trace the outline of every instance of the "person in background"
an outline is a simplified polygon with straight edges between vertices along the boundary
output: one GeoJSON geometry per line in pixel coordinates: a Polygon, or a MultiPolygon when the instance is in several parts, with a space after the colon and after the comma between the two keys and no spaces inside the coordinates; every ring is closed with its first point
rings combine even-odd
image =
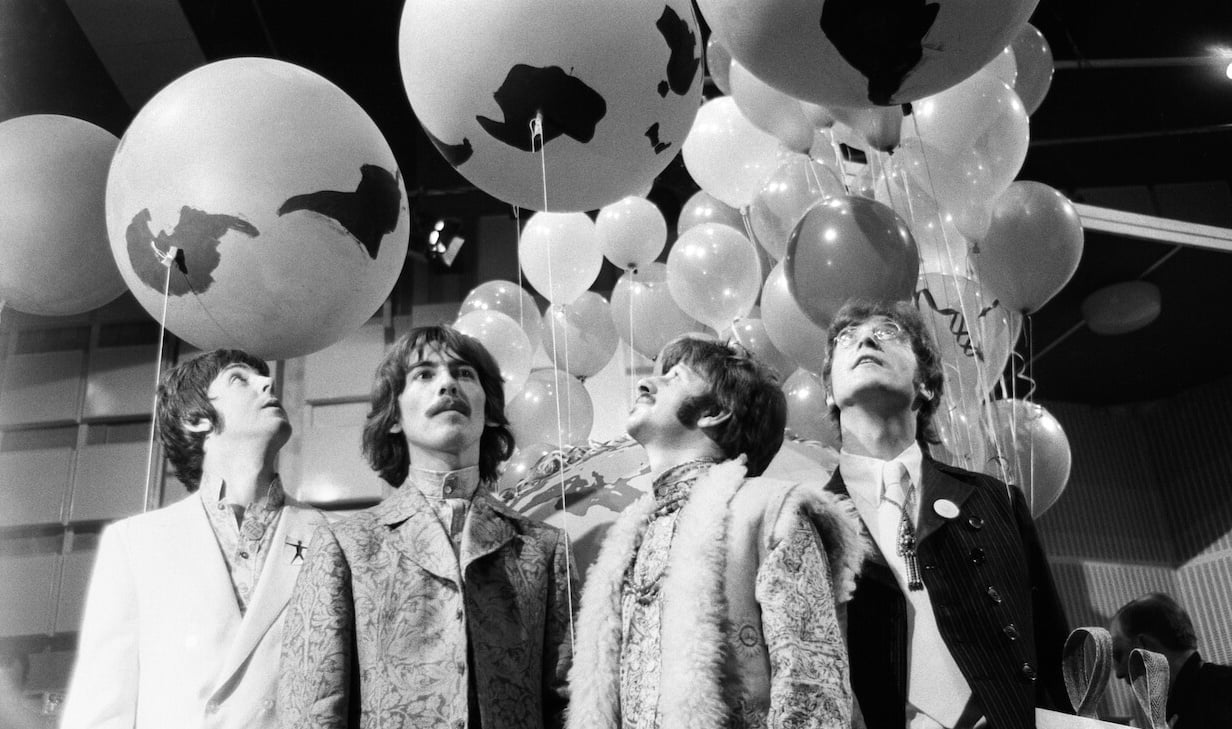
{"type": "Polygon", "coordinates": [[[245,729],[277,726],[275,704],[285,609],[305,556],[311,554],[310,537],[325,518],[317,511],[297,504],[285,493],[275,470],[277,454],[290,437],[292,426],[273,389],[267,363],[240,350],[219,349],[187,360],[168,372],[157,389],[157,431],[177,476],[191,494],[173,505],[116,522],[103,530],[87,595],[77,655],[62,715],[63,729],[104,727],[153,729],[207,727],[245,729]]]}
{"type": "Polygon", "coordinates": [[[864,557],[857,519],[849,504],[823,490],[820,483],[806,484],[760,478],[783,440],[787,404],[778,382],[766,368],[737,347],[685,337],[668,345],[659,356],[659,374],[640,380],[626,430],[645,448],[654,477],[653,492],[624,510],[606,536],[597,561],[589,570],[578,621],[577,653],[571,678],[570,729],[844,728],[850,725],[852,700],[841,623],[841,604],[853,586],[853,572],[864,557]]]}
{"type": "Polygon", "coordinates": [[[927,455],[926,444],[937,442],[930,420],[942,395],[943,379],[939,354],[915,308],[906,303],[877,304],[850,301],[837,312],[829,329],[823,376],[832,415],[841,431],[840,463],[827,488],[850,495],[877,550],[866,563],[849,606],[848,640],[853,687],[865,725],[874,729],[924,729],[990,726],[999,729],[1025,729],[1035,726],[1034,707],[1069,711],[1061,675],[1061,655],[1068,628],[1048,566],[1021,492],[990,477],[939,463],[927,455]]]}
{"type": "Polygon", "coordinates": [[[566,680],[571,652],[572,602],[570,555],[566,533],[512,512],[489,493],[501,463],[511,455],[514,444],[504,412],[505,401],[499,367],[481,343],[446,326],[415,329],[393,344],[377,371],[363,437],[363,450],[370,465],[397,491],[377,506],[320,530],[289,609],[280,695],[284,727],[431,727],[435,729],[535,729],[561,726],[568,697],[566,680]]]}
{"type": "Polygon", "coordinates": [[[1232,667],[1204,661],[1197,649],[1197,638],[1190,616],[1174,599],[1164,593],[1150,593],[1131,601],[1120,608],[1110,621],[1109,629],[1113,639],[1113,657],[1116,676],[1129,682],[1128,666],[1130,653],[1135,649],[1144,649],[1164,655],[1169,665],[1169,687],[1166,714],[1171,729],[1213,729],[1217,727],[1232,727],[1232,667]]]}

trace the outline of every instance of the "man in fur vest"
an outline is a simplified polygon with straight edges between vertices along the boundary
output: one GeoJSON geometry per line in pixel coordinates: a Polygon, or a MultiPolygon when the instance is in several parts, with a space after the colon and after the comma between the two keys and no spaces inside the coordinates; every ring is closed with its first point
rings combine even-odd
{"type": "Polygon", "coordinates": [[[864,557],[857,516],[846,501],[825,492],[818,484],[800,484],[759,478],[782,442],[787,405],[775,377],[744,352],[713,341],[684,338],[669,344],[659,356],[659,374],[641,380],[627,422],[627,431],[645,447],[654,476],[653,491],[626,510],[612,527],[585,584],[578,623],[568,725],[572,729],[744,729],[756,727],[848,727],[852,702],[839,606],[853,588],[854,569],[864,557]]]}
{"type": "Polygon", "coordinates": [[[1060,708],[1066,696],[1061,677],[1061,652],[1068,630],[1050,571],[1021,492],[988,476],[935,462],[920,445],[937,442],[930,422],[941,396],[943,376],[939,354],[917,310],[908,303],[874,304],[851,301],[837,312],[830,326],[823,374],[833,415],[843,436],[840,463],[827,488],[850,496],[877,548],[864,566],[849,606],[847,627],[852,683],[863,722],[870,729],[964,729],[968,728],[1027,729],[1035,726],[1035,707],[1060,708]]]}

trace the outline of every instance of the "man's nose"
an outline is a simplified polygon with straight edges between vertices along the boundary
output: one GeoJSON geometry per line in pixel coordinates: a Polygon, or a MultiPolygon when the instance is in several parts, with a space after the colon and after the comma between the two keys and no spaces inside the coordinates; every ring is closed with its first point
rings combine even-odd
{"type": "Polygon", "coordinates": [[[458,382],[451,372],[444,370],[439,379],[439,394],[457,395],[459,392],[458,382]]]}
{"type": "Polygon", "coordinates": [[[652,378],[641,378],[637,383],[637,392],[639,395],[643,393],[650,394],[654,394],[657,390],[652,378]]]}
{"type": "Polygon", "coordinates": [[[856,338],[857,347],[866,345],[880,350],[881,341],[874,335],[874,329],[869,327],[857,331],[857,340],[856,338]]]}
{"type": "Polygon", "coordinates": [[[260,391],[264,393],[272,391],[274,381],[272,376],[265,376],[257,375],[260,391]]]}

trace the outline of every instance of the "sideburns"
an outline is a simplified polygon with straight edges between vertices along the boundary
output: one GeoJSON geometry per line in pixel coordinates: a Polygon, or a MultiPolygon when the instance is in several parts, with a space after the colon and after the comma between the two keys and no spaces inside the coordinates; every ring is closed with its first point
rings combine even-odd
{"type": "Polygon", "coordinates": [[[700,418],[718,409],[718,404],[715,398],[708,394],[691,397],[682,402],[676,413],[677,420],[687,428],[696,428],[700,418]]]}

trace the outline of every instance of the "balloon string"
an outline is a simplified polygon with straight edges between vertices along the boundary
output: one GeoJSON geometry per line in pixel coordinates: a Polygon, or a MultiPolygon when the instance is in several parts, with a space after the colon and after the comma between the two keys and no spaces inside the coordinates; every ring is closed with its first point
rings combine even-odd
{"type": "Polygon", "coordinates": [[[631,408],[633,403],[632,394],[635,390],[637,377],[636,368],[636,360],[634,356],[635,351],[633,342],[635,334],[634,329],[635,320],[634,315],[634,302],[636,290],[633,286],[638,285],[632,276],[636,275],[636,269],[633,269],[630,275],[629,284],[629,321],[628,364],[627,371],[629,380],[626,390],[626,409],[631,408]]]}
{"type": "Polygon", "coordinates": [[[155,250],[160,262],[166,269],[162,307],[159,323],[160,327],[157,347],[156,370],[150,433],[148,441],[144,496],[142,511],[150,510],[154,479],[153,466],[157,425],[158,387],[161,377],[171,274],[178,248],[172,245],[165,254],[156,248],[155,250]]]}
{"type": "MultiPolygon", "coordinates": [[[[964,318],[967,323],[968,336],[972,337],[971,345],[978,355],[988,350],[984,347],[987,340],[983,322],[971,317],[972,311],[982,311],[981,291],[977,285],[974,295],[976,299],[974,310],[956,280],[955,289],[964,318]]],[[[980,408],[988,411],[991,423],[991,405],[986,395],[993,387],[988,381],[983,367],[978,365],[983,356],[977,355],[976,382],[980,408]]],[[[921,140],[920,158],[924,164],[929,191],[936,202],[936,186],[928,156],[924,153],[923,140],[916,117],[912,114],[911,119],[917,138],[921,140]]],[[[937,222],[950,272],[956,270],[949,239],[940,205],[937,204],[937,222]]],[[[908,175],[904,173],[903,179],[905,187],[908,175]]],[[[910,201],[910,191],[906,186],[908,200],[910,201]]],[[[960,381],[960,390],[964,387],[960,381]]],[[[971,266],[968,259],[967,267],[971,266]]],[[[997,305],[994,301],[993,308],[997,305]]]]}
{"type": "Polygon", "coordinates": [[[836,162],[845,192],[850,196],[851,188],[848,179],[848,173],[846,167],[846,162],[842,153],[840,144],[831,132],[830,137],[830,142],[835,154],[836,162]]]}
{"type": "MultiPolygon", "coordinates": [[[[738,210],[747,236],[750,242],[756,246],[760,246],[765,251],[765,247],[760,244],[754,230],[749,213],[750,207],[746,206],[738,210]]],[[[760,271],[760,260],[761,256],[759,254],[758,258],[759,272],[763,274],[769,273],[760,271]]]]}
{"type": "MultiPolygon", "coordinates": [[[[560,399],[560,377],[554,377],[557,393],[555,405],[556,412],[558,452],[563,463],[559,471],[559,489],[561,500],[562,526],[568,539],[568,503],[566,497],[563,461],[564,457],[564,448],[560,399]]],[[[546,171],[546,146],[543,136],[543,115],[541,109],[530,122],[531,148],[540,150],[541,179],[543,196],[543,213],[548,213],[548,181],[546,171]]],[[[569,614],[573,615],[573,602],[571,568],[570,562],[566,558],[566,583],[569,614]]],[[[551,250],[547,258],[548,292],[554,291],[551,250]]],[[[551,326],[553,365],[556,360],[557,346],[556,325],[551,326]]],[[[575,648],[575,639],[572,621],[570,621],[570,637],[571,647],[575,648]]]]}
{"type": "MultiPolygon", "coordinates": [[[[518,294],[519,324],[525,331],[524,313],[523,306],[525,289],[524,289],[522,268],[519,261],[517,267],[517,281],[519,290],[518,294]]],[[[511,208],[515,226],[515,251],[520,251],[521,224],[520,221],[520,208],[514,204],[511,208]]]]}

